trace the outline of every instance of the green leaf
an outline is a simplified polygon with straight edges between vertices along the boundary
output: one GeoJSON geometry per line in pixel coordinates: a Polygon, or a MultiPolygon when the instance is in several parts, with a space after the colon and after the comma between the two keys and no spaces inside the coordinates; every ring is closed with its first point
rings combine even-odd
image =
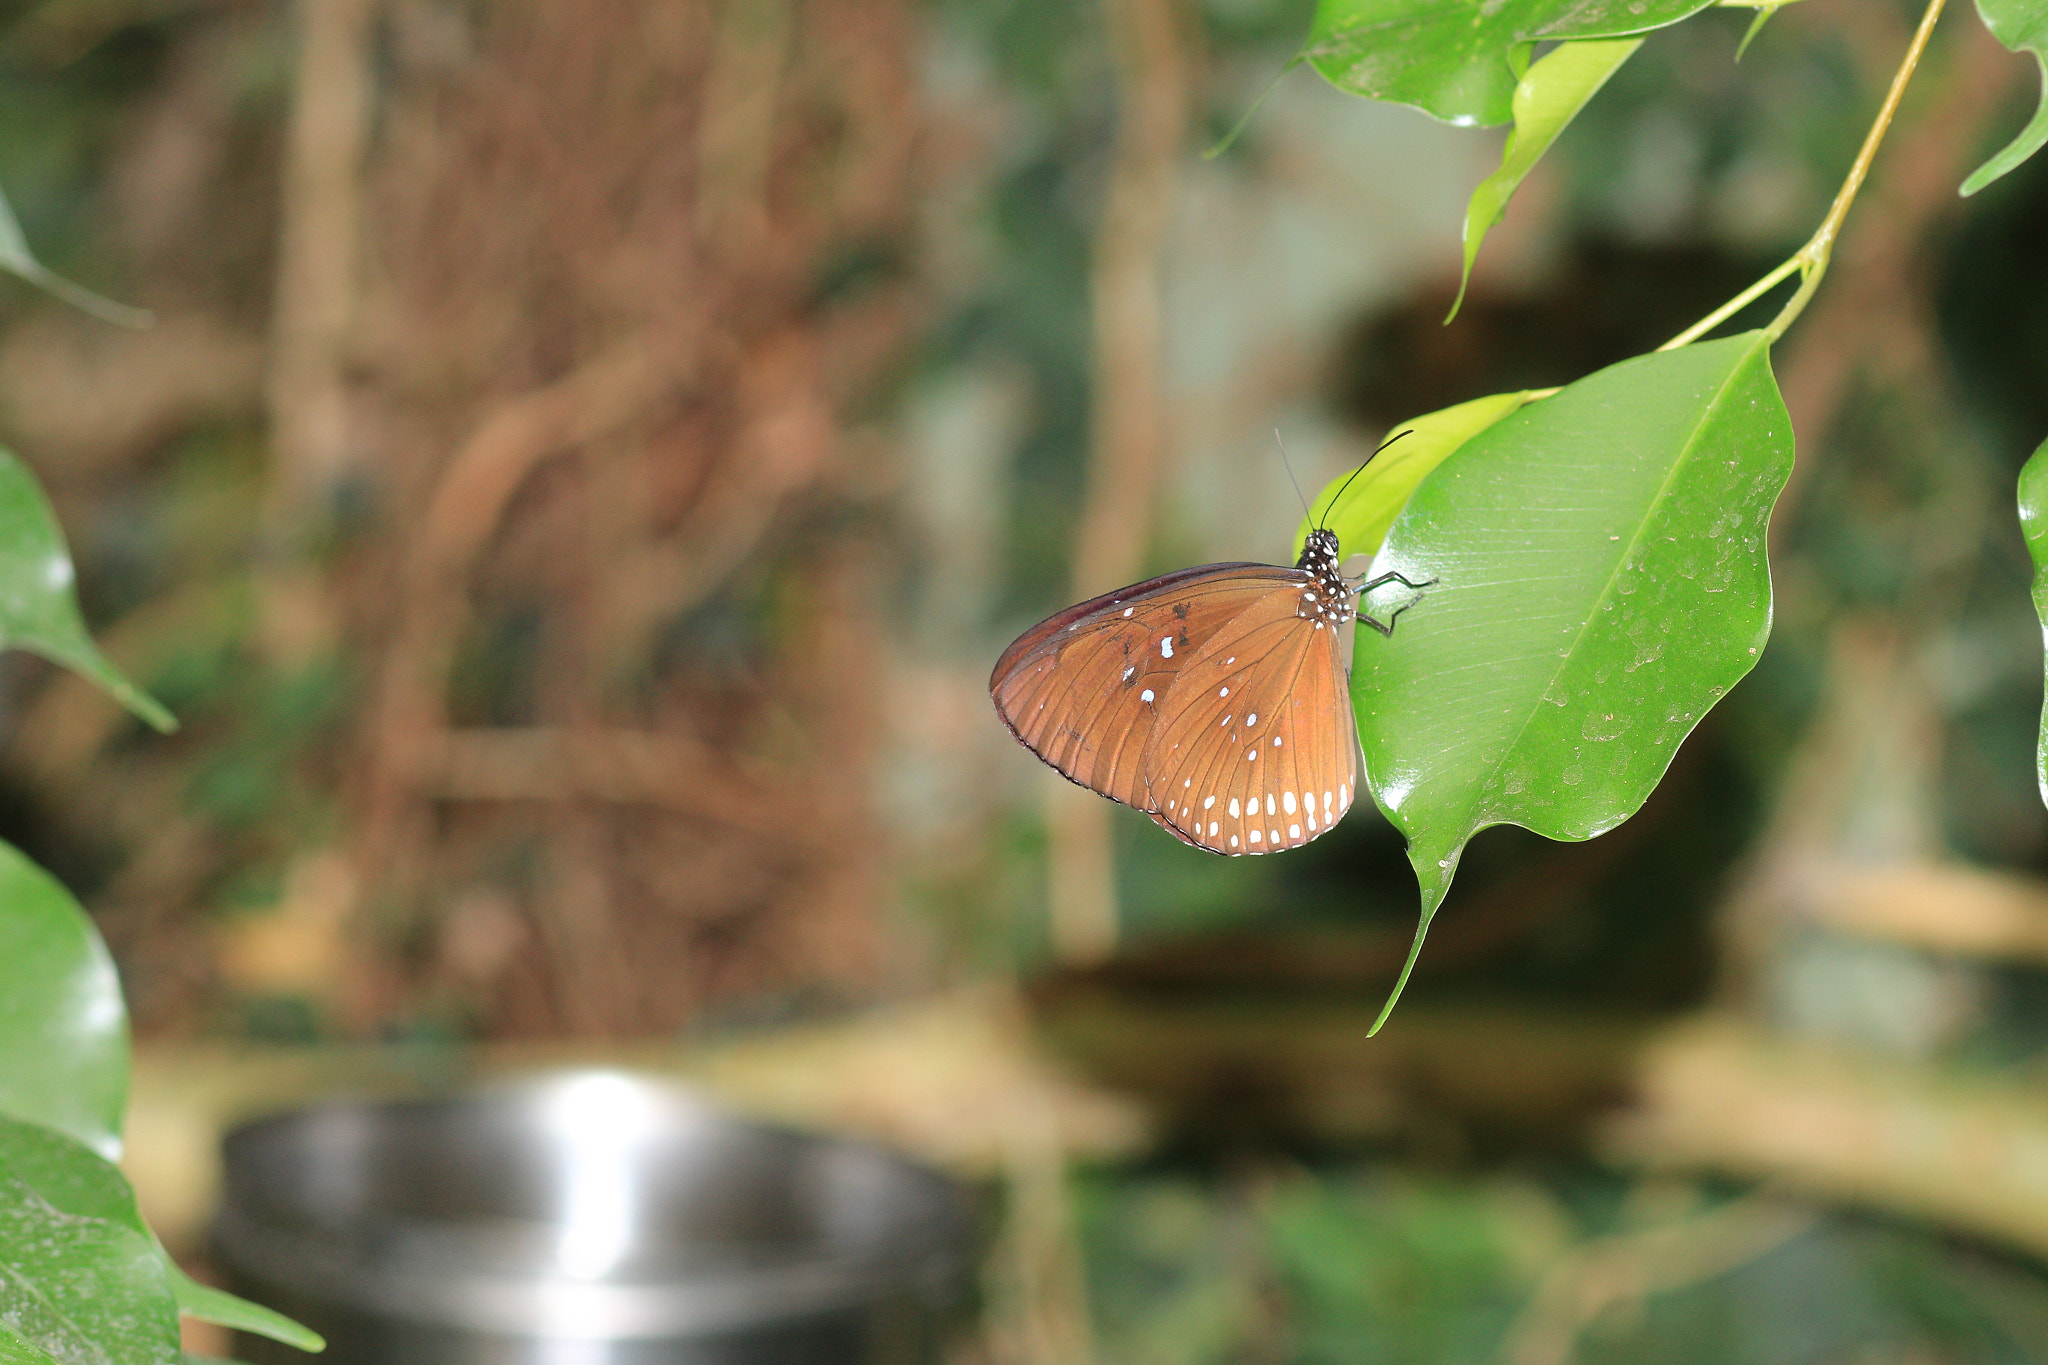
{"type": "Polygon", "coordinates": [[[149,1237],[118,1221],[67,1213],[51,1205],[13,1171],[0,1167],[0,1324],[64,1365],[177,1365],[180,1352],[176,1305],[156,1246],[149,1237]]]}
{"type": "Polygon", "coordinates": [[[0,993],[0,1113],[66,1132],[107,1157],[118,1156],[128,1080],[129,1056],[126,1014],[114,966],[96,929],[64,887],[10,846],[0,842],[0,962],[6,963],[7,985],[0,993]]]}
{"type": "Polygon", "coordinates": [[[0,1117],[0,1164],[33,1189],[43,1200],[65,1214],[120,1223],[141,1235],[148,1235],[131,1185],[116,1165],[73,1137],[37,1123],[0,1117]]]}
{"type": "Polygon", "coordinates": [[[118,1223],[148,1238],[156,1246],[179,1311],[188,1316],[266,1336],[313,1353],[324,1349],[324,1340],[316,1333],[285,1316],[190,1278],[155,1240],[142,1217],[131,1185],[119,1168],[71,1138],[47,1127],[0,1118],[0,1163],[61,1213],[118,1223]]]}
{"type": "Polygon", "coordinates": [[[2039,104],[2032,118],[2011,143],[1975,171],[1961,184],[1960,193],[1967,198],[2023,163],[2048,142],[2048,0],[1977,0],[1977,9],[1984,24],[2003,45],[2014,52],[2031,51],[2041,69],[2042,87],[2039,104]]]}
{"type": "Polygon", "coordinates": [[[1422,479],[1462,444],[1527,401],[1526,390],[1476,399],[1401,423],[1362,468],[1332,480],[1319,494],[1296,534],[1295,551],[1297,558],[1311,529],[1324,525],[1336,534],[1344,555],[1376,555],[1390,525],[1422,479]]]}
{"type": "Polygon", "coordinates": [[[0,647],[22,647],[75,670],[99,685],[127,708],[160,731],[172,731],[177,723],[161,705],[129,683],[97,649],[87,632],[76,601],[72,561],[51,508],[31,473],[12,453],[0,447],[0,647]]]}
{"type": "Polygon", "coordinates": [[[185,1315],[238,1330],[264,1336],[309,1352],[325,1350],[325,1341],[319,1334],[288,1317],[227,1292],[193,1280],[173,1263],[166,1262],[179,1308],[185,1315]]]}
{"type": "Polygon", "coordinates": [[[111,301],[49,271],[31,254],[24,234],[4,195],[0,193],[0,267],[16,274],[59,298],[104,321],[133,328],[144,328],[154,324],[151,312],[111,301]]]}
{"type": "MultiPolygon", "coordinates": [[[[2048,442],[2044,442],[2026,462],[2018,478],[2018,509],[2021,529],[2035,566],[2033,600],[2044,627],[2044,652],[2048,652],[2048,442]]],[[[2041,730],[2037,751],[2037,775],[2044,802],[2048,802],[2048,700],[2044,700],[2041,730]]]]}
{"type": "Polygon", "coordinates": [[[1530,45],[1538,41],[1633,36],[1675,23],[1708,6],[1713,0],[1319,0],[1300,56],[1340,89],[1363,97],[1411,105],[1443,120],[1461,125],[1497,125],[1510,120],[1512,95],[1528,59],[1530,45]]]}
{"type": "Polygon", "coordinates": [[[42,1348],[0,1322],[0,1365],[54,1365],[55,1358],[42,1348]]]}
{"type": "Polygon", "coordinates": [[[1406,836],[1421,895],[1420,925],[1393,997],[1397,998],[1468,840],[1483,827],[1513,822],[1555,839],[1584,840],[1612,828],[1639,808],[1698,719],[1754,665],[1768,635],[1772,606],[1764,537],[1770,510],[1791,469],[1791,425],[1769,368],[1767,336],[1759,331],[1624,361],[1514,413],[1470,439],[1423,482],[1393,526],[1373,570],[1438,581],[1403,618],[1395,638],[1360,649],[1352,686],[1369,781],[1378,804],[1406,836]]]}
{"type": "Polygon", "coordinates": [[[1462,302],[1476,256],[1487,230],[1501,218],[1516,188],[1574,117],[1643,41],[1640,37],[1566,42],[1529,67],[1516,86],[1512,100],[1513,129],[1507,137],[1500,168],[1480,183],[1471,196],[1463,226],[1463,263],[1459,289],[1446,322],[1454,318],[1462,302]]]}

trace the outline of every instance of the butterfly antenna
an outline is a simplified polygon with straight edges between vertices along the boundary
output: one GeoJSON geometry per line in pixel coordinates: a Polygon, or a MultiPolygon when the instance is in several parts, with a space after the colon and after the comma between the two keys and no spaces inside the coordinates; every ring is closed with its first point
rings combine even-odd
{"type": "Polygon", "coordinates": [[[1402,437],[1413,434],[1414,428],[1404,428],[1389,436],[1375,449],[1372,455],[1368,457],[1366,463],[1370,463],[1371,459],[1402,437]]]}
{"type": "Polygon", "coordinates": [[[1412,434],[1412,429],[1404,428],[1382,442],[1352,474],[1348,476],[1325,508],[1325,518],[1329,509],[1335,506],[1351,483],[1364,472],[1374,458],[1401,437],[1412,434]]]}
{"type": "Polygon", "coordinates": [[[1293,471],[1282,440],[1280,430],[1275,427],[1274,432],[1276,442],[1285,470],[1303,508],[1305,518],[1311,517],[1312,513],[1309,504],[1293,471]]]}

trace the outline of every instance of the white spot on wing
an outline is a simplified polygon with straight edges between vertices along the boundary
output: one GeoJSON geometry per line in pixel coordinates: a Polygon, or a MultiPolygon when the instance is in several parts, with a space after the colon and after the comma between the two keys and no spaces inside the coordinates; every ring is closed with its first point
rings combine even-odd
{"type": "Polygon", "coordinates": [[[1214,795],[1210,795],[1204,798],[1203,807],[1206,811],[1214,806],[1216,799],[1214,795]]]}
{"type": "Polygon", "coordinates": [[[1153,690],[1148,688],[1141,692],[1141,701],[1148,704],[1153,703],[1155,694],[1153,690]]]}
{"type": "Polygon", "coordinates": [[[1228,809],[1230,817],[1235,820],[1241,818],[1241,806],[1238,798],[1232,797],[1229,803],[1228,809]]]}
{"type": "Polygon", "coordinates": [[[1283,807],[1287,814],[1292,815],[1297,811],[1297,799],[1293,791],[1285,791],[1283,795],[1283,807]]]}
{"type": "Polygon", "coordinates": [[[1254,829],[1249,831],[1249,838],[1250,842],[1255,844],[1261,842],[1262,836],[1261,831],[1254,829]]]}
{"type": "Polygon", "coordinates": [[[1299,839],[1301,834],[1301,827],[1299,823],[1294,823],[1289,825],[1289,835],[1290,839],[1299,839]]]}
{"type": "Polygon", "coordinates": [[[1173,657],[1173,645],[1172,638],[1170,635],[1161,639],[1161,650],[1163,658],[1169,658],[1173,657]]]}

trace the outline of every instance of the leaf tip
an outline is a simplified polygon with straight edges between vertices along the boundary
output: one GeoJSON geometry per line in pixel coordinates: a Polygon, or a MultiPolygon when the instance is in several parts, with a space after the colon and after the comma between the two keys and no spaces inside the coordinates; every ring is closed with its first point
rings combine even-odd
{"type": "Polygon", "coordinates": [[[1461,308],[1466,292],[1469,281],[1469,259],[1466,270],[1462,275],[1458,291],[1441,325],[1448,326],[1453,322],[1461,308]]]}
{"type": "Polygon", "coordinates": [[[1462,855],[1464,840],[1460,840],[1440,859],[1430,857],[1428,850],[1419,847],[1411,835],[1408,853],[1410,862],[1417,876],[1420,899],[1418,923],[1409,951],[1386,1001],[1368,1032],[1368,1037],[1376,1036],[1389,1018],[1402,995],[1417,962],[1430,925],[1448,889],[1462,855]]]}
{"type": "Polygon", "coordinates": [[[153,698],[137,690],[132,696],[123,699],[128,708],[159,734],[170,735],[175,733],[181,728],[177,718],[153,698]]]}
{"type": "Polygon", "coordinates": [[[1425,892],[1425,904],[1408,954],[1393,986],[1381,1010],[1368,1031],[1367,1037],[1376,1036],[1389,1018],[1402,995],[1418,959],[1435,907],[1429,903],[1425,892]]]}

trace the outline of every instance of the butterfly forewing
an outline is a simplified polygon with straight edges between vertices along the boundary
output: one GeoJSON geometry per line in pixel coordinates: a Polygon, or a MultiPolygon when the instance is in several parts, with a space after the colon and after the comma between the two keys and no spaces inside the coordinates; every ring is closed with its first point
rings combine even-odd
{"type": "Polygon", "coordinates": [[[1155,810],[1141,762],[1160,718],[1172,713],[1174,688],[1184,665],[1239,616],[1288,586],[1298,571],[1239,562],[1184,570],[1091,600],[1052,617],[1014,642],[996,665],[990,684],[997,710],[1016,737],[1068,778],[1114,799],[1150,811],[1155,810]]]}
{"type": "Polygon", "coordinates": [[[1343,816],[1355,794],[1356,740],[1348,693],[1345,631],[1303,616],[1303,603],[1314,604],[1314,582],[1301,574],[1300,592],[1266,594],[1216,632],[1184,663],[1166,712],[1155,722],[1141,765],[1149,777],[1154,819],[1186,841],[1227,855],[1272,852],[1299,846],[1319,836],[1343,816]]]}

